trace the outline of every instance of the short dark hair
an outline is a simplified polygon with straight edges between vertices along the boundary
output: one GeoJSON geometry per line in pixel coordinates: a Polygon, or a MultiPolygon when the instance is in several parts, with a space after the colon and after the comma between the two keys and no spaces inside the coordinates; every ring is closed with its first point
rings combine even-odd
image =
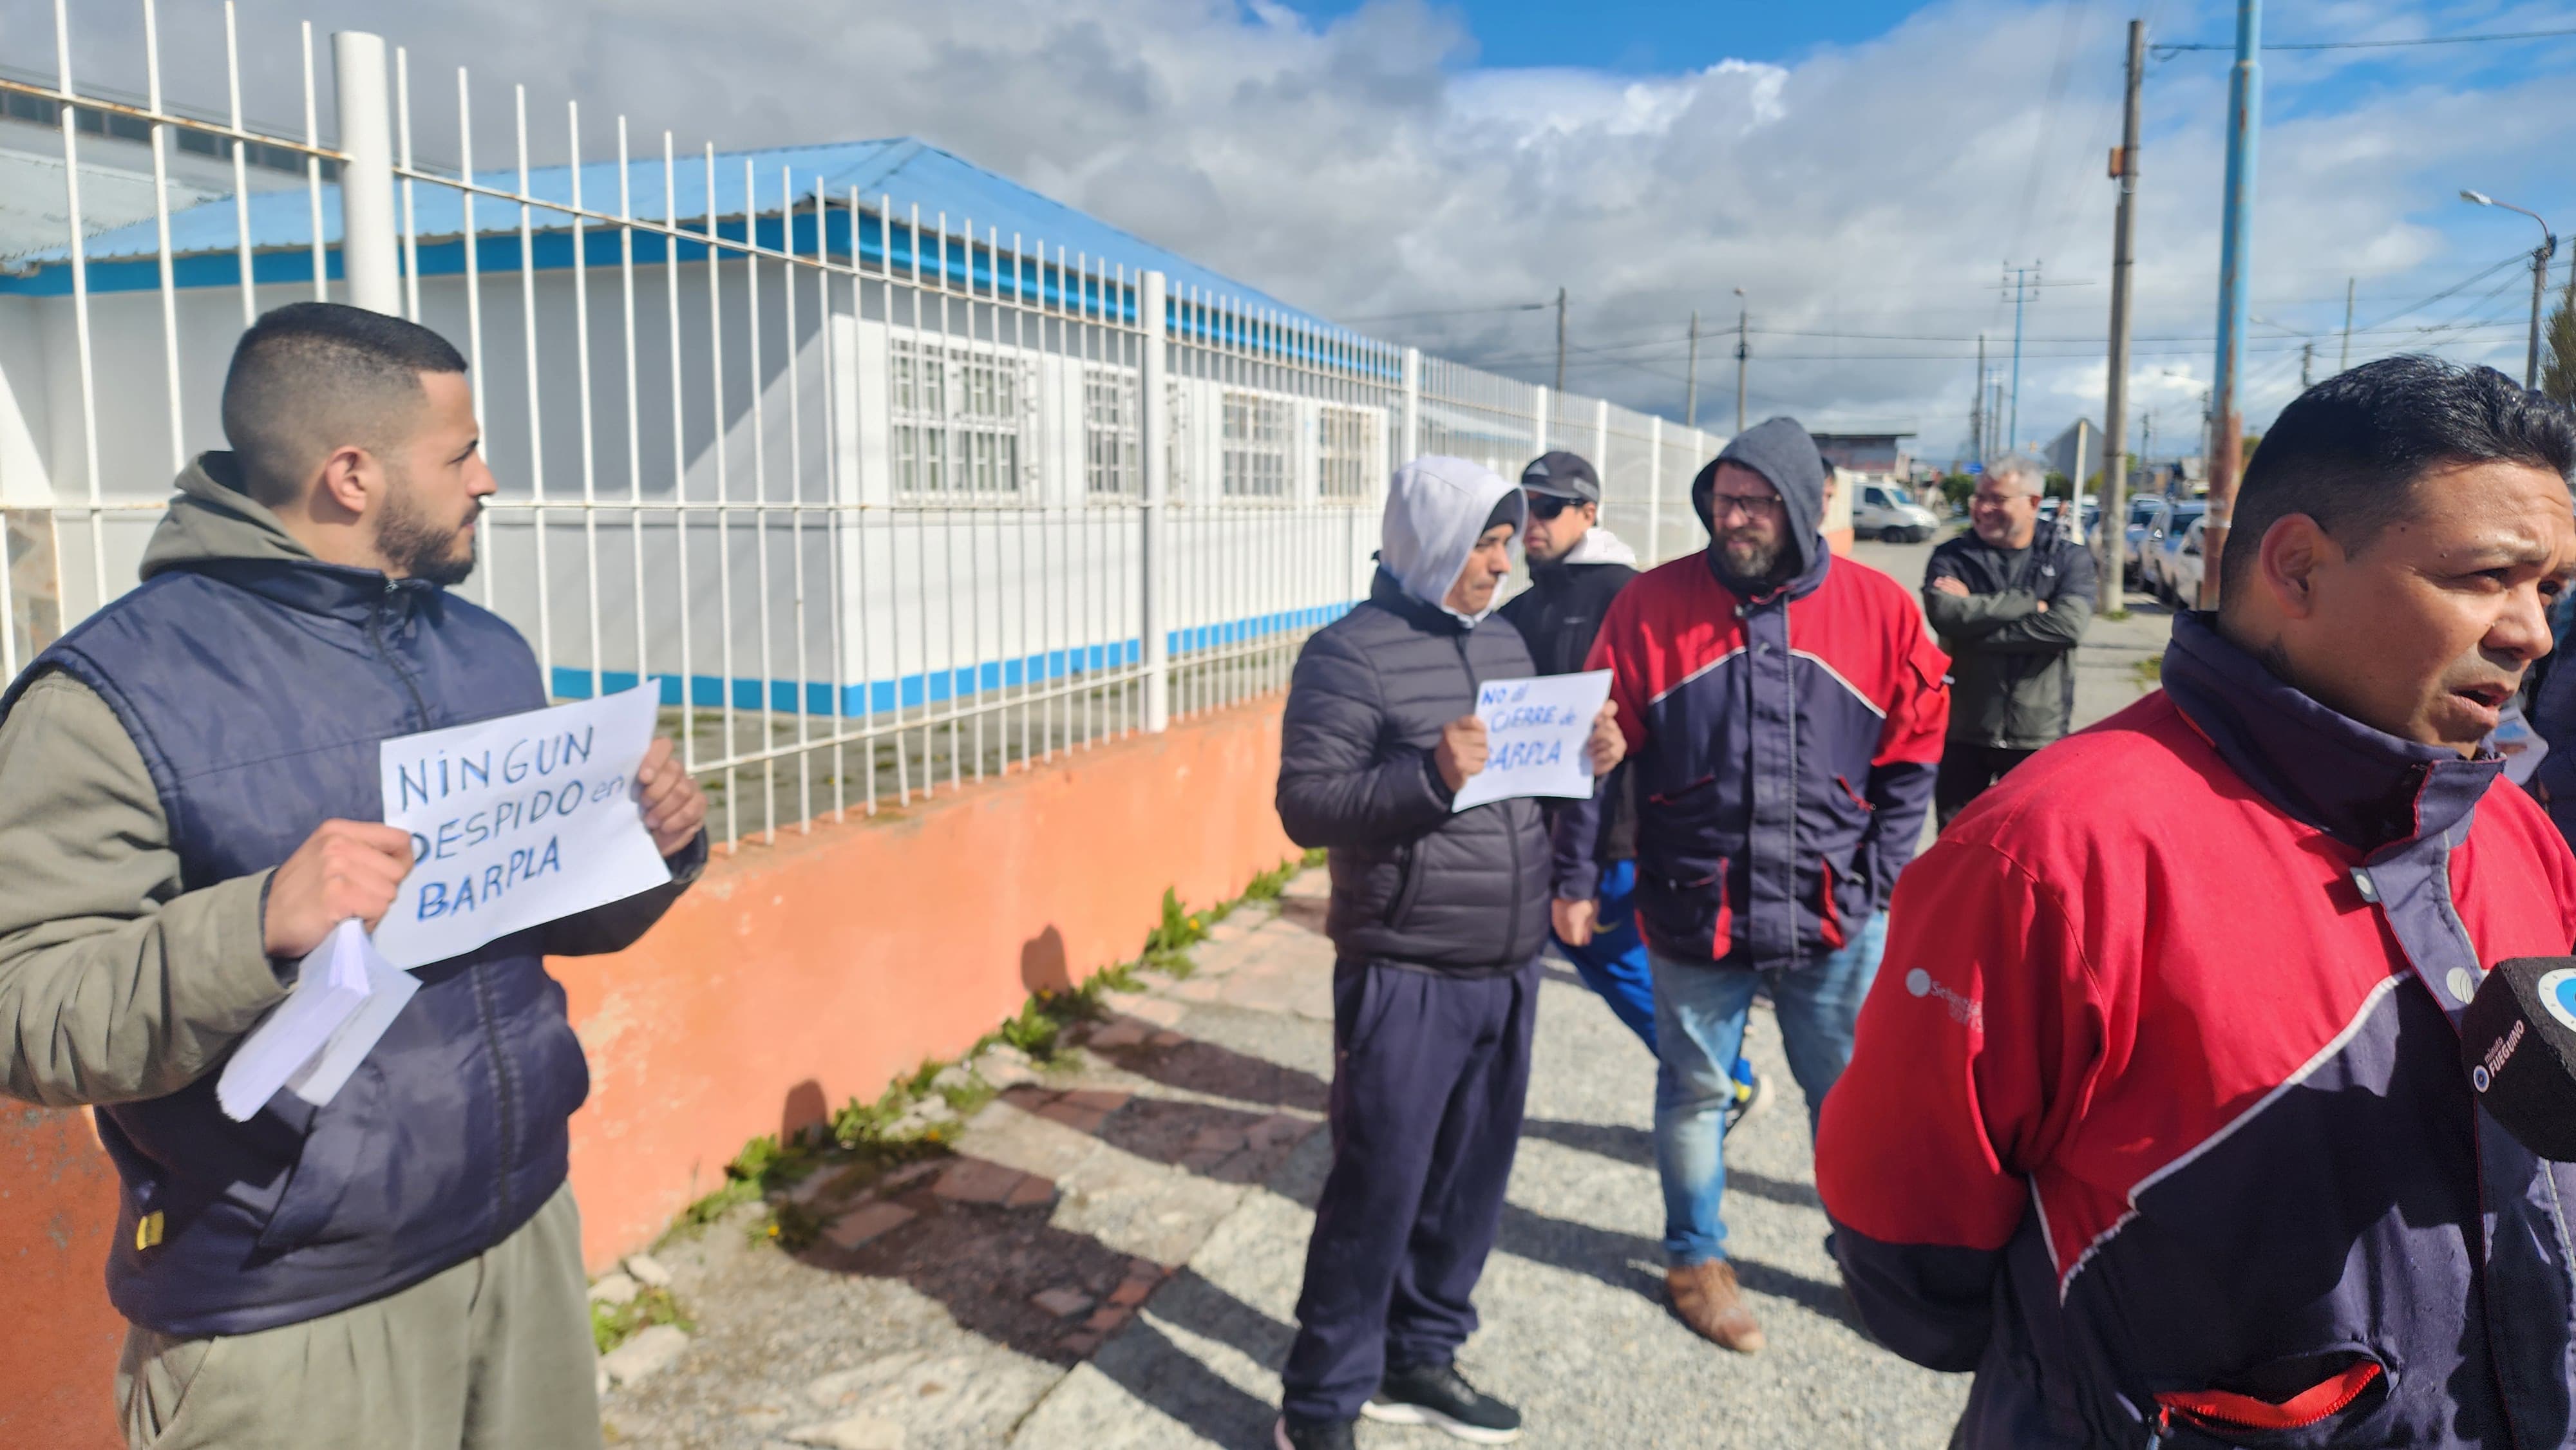
{"type": "Polygon", "coordinates": [[[2221,563],[2221,598],[2234,599],[2252,575],[2263,536],[2280,517],[2304,513],[2349,553],[2367,548],[2386,527],[2407,515],[2416,481],[2437,467],[2506,461],[2547,470],[2564,479],[2576,468],[2576,414],[2489,367],[2456,364],[2423,355],[2399,355],[2357,366],[2309,389],[2283,409],[2244,470],[2221,563]]]}
{"type": "Polygon", "coordinates": [[[352,443],[378,452],[404,436],[410,416],[425,397],[420,374],[466,372],[468,363],[442,336],[413,322],[351,306],[311,301],[288,304],[262,315],[240,338],[230,364],[221,400],[221,422],[251,496],[272,506],[288,501],[312,468],[332,450],[352,443]]]}

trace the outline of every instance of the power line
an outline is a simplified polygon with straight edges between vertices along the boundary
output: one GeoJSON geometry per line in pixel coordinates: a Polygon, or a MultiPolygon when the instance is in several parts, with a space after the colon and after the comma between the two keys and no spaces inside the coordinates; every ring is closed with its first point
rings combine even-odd
{"type": "MultiPolygon", "coordinates": [[[[2267,51],[2314,51],[2397,48],[2557,38],[2576,36],[2576,27],[2554,29],[2401,39],[2290,43],[2264,43],[2260,48],[2267,51]]],[[[2184,52],[2234,52],[2234,44],[2212,43],[2153,44],[2150,48],[2159,60],[2184,52]]]]}

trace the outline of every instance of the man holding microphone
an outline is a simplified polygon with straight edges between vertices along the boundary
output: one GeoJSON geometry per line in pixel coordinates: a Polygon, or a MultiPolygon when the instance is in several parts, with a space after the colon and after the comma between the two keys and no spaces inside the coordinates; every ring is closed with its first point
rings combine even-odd
{"type": "Polygon", "coordinates": [[[247,1121],[233,1122],[216,1103],[216,1072],[237,1042],[295,985],[300,958],[351,917],[373,929],[412,866],[409,835],[382,823],[378,747],[393,738],[545,706],[537,662],[511,626],[447,591],[473,569],[477,515],[496,486],[482,459],[463,358],[428,329],[350,307],[302,302],[267,314],[240,339],[221,399],[229,451],[203,455],[185,473],[142,562],[143,583],[45,650],[0,699],[0,1014],[7,1093],[48,1107],[91,1106],[122,1185],[108,1293],[131,1325],[117,1383],[132,1446],[440,1449],[601,1444],[577,1215],[566,1184],[569,1115],[587,1095],[588,1069],[543,956],[616,951],[640,938],[705,866],[704,798],[663,741],[656,741],[635,778],[639,807],[672,882],[417,969],[418,991],[327,1107],[281,1091],[247,1121]]]}

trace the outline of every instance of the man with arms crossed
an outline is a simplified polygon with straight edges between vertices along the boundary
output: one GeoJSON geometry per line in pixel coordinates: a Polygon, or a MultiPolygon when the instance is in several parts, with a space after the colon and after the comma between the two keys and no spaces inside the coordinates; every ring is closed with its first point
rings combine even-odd
{"type": "Polygon", "coordinates": [[[2160,672],[2165,688],[2016,769],[1952,827],[1899,884],[1889,954],[1821,1128],[1817,1178],[1851,1295],[1875,1339],[1918,1364],[1977,1375],[1955,1444],[1973,1450],[2232,1445],[2561,1447],[2575,1435],[2568,1216],[2576,1169],[2537,1160],[2481,1109],[2460,1063],[2458,1016],[2489,966],[2512,957],[2565,954],[2576,937],[2576,858],[2484,744],[2530,664],[2550,647],[2544,612],[2576,559],[2567,474],[2576,464],[2576,419],[2492,370],[2399,356],[2363,365],[2315,387],[2283,409],[2243,477],[2220,569],[2222,609],[2179,617],[2160,672]]]}
{"type": "Polygon", "coordinates": [[[2026,454],[1988,464],[1970,499],[1971,531],[1941,544],[1927,566],[1923,598],[1928,619],[1952,659],[1952,707],[1935,790],[1935,812],[1942,827],[1995,780],[2068,731],[2074,705],[2074,651],[2090,619],[2095,596],[2094,565],[2088,548],[2061,531],[2039,528],[2038,504],[2046,483],[2044,465],[2026,454]]]}
{"type": "Polygon", "coordinates": [[[577,1214],[565,1183],[568,1117],[588,1092],[586,1065],[542,956],[615,951],[640,938],[705,865],[704,799],[661,740],[636,779],[644,821],[673,871],[672,883],[419,969],[420,989],[328,1107],[282,1090],[246,1123],[223,1115],[214,1088],[226,1054],[294,984],[299,959],[350,917],[374,927],[412,864],[408,834],[380,823],[379,742],[546,705],[536,660],[508,624],[446,591],[471,571],[480,501],[491,493],[463,359],[426,328],[349,307],[301,302],[266,315],[240,339],[222,397],[229,451],[205,454],[186,470],[142,562],[143,583],[45,650],[0,700],[0,1017],[7,1093],[46,1106],[90,1105],[122,1183],[108,1294],[131,1325],[117,1381],[128,1442],[155,1450],[504,1450],[601,1444],[577,1214]]]}

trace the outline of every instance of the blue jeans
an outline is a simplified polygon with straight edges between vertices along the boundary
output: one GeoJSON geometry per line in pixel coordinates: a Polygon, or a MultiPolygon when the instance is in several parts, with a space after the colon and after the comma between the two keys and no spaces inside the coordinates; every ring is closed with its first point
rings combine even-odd
{"type": "Polygon", "coordinates": [[[1732,1096],[1730,1067],[1739,1057],[1748,1011],[1758,986],[1768,988],[1781,1030],[1789,1066],[1807,1102],[1812,1131],[1824,1097],[1850,1060],[1857,1015],[1885,951],[1886,915],[1877,912],[1845,946],[1801,968],[1760,970],[1678,961],[1650,951],[1659,1047],[1655,1123],[1656,1152],[1666,1205],[1665,1251],[1670,1264],[1683,1267],[1723,1257],[1725,1229],[1721,1214],[1725,1175],[1722,1146],[1725,1109],[1732,1096]]]}

